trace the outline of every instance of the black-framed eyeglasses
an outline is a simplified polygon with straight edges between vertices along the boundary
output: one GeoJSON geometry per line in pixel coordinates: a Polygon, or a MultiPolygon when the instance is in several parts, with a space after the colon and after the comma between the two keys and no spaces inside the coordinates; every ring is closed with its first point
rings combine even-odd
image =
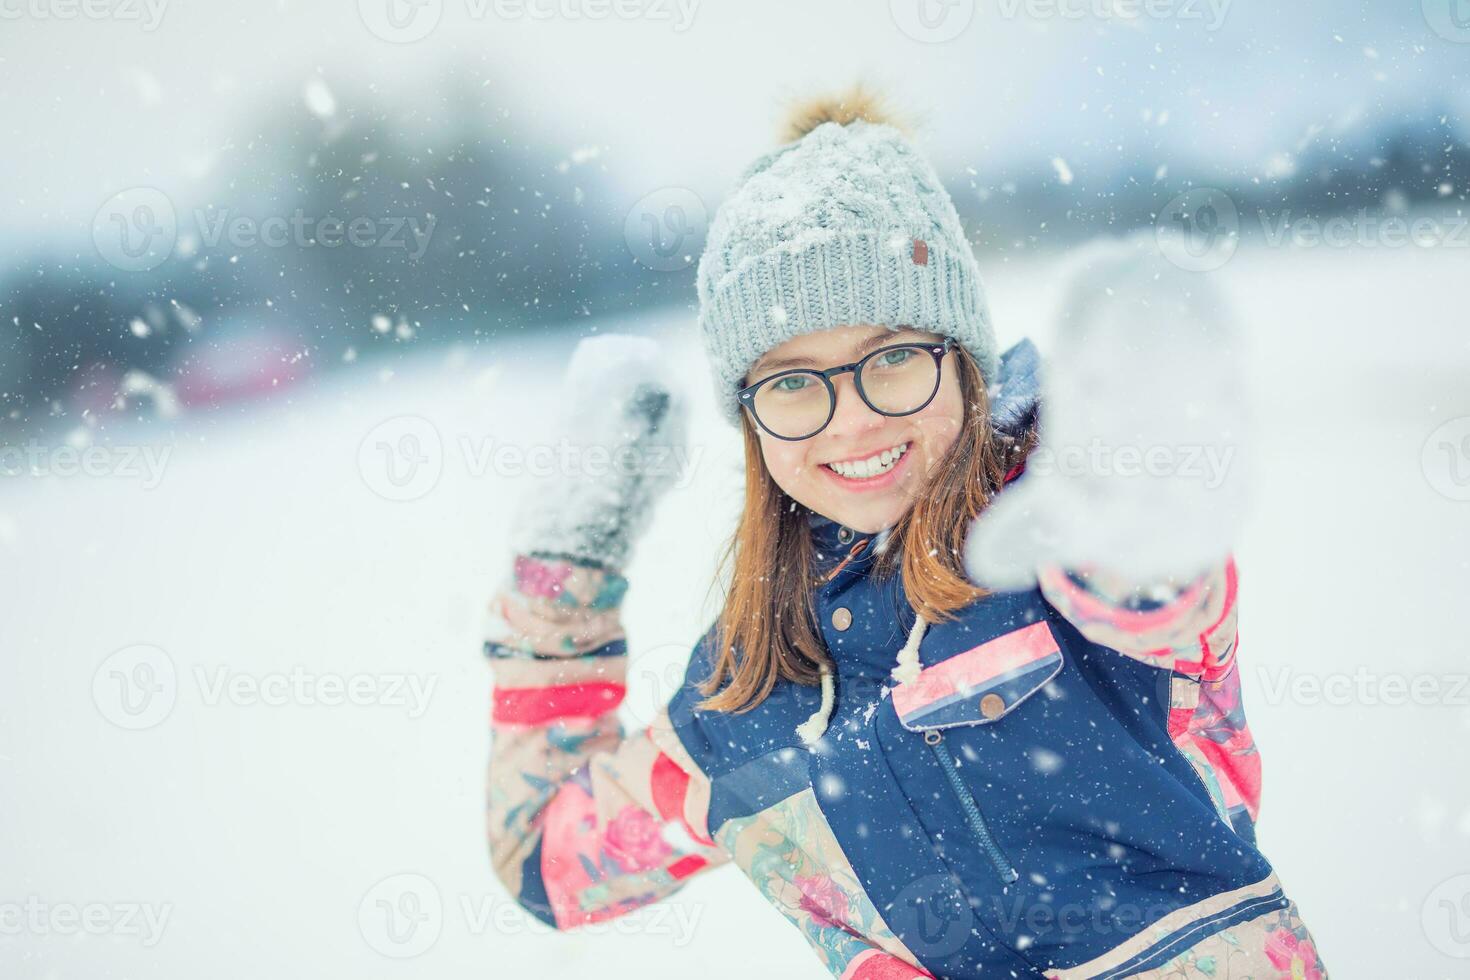
{"type": "Polygon", "coordinates": [[[910,342],[877,348],[859,360],[822,370],[794,369],[778,372],[737,391],[737,398],[761,428],[774,437],[791,442],[813,437],[828,425],[836,412],[836,391],[831,378],[852,371],[857,392],[865,404],[876,413],[894,418],[916,413],[926,407],[937,393],[944,356],[959,345],[952,337],[939,342],[910,342]]]}

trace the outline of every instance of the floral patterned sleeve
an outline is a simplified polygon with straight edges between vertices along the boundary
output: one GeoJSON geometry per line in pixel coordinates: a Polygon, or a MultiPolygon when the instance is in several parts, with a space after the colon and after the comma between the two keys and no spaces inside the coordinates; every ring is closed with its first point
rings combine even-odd
{"type": "Polygon", "coordinates": [[[501,627],[486,646],[495,679],[488,786],[487,830],[492,862],[499,877],[524,907],[559,930],[613,918],[671,894],[691,875],[726,862],[729,856],[709,838],[706,826],[710,784],[673,734],[664,709],[647,728],[625,735],[615,713],[626,692],[627,651],[617,614],[626,582],[614,572],[554,558],[525,556],[516,558],[514,580],[491,603],[501,627]]]}
{"type": "Polygon", "coordinates": [[[1235,654],[1237,575],[1234,560],[1227,560],[1190,581],[1167,581],[1140,585],[1108,571],[1094,568],[1067,569],[1051,566],[1040,570],[1039,584],[1046,599],[1090,640],[1139,660],[1198,678],[1218,678],[1231,670],[1235,654]]]}
{"type": "Polygon", "coordinates": [[[1088,639],[1143,662],[1172,671],[1169,729],[1172,740],[1201,776],[1218,809],[1242,836],[1252,838],[1259,809],[1261,781],[1260,759],[1245,718],[1237,666],[1237,568],[1231,558],[1191,580],[1142,586],[1101,569],[1044,568],[1038,580],[1045,598],[1088,639]]]}

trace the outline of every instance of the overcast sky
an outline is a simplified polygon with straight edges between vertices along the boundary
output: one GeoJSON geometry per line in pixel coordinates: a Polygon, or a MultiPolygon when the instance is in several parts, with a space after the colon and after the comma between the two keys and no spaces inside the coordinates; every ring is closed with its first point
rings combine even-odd
{"type": "Polygon", "coordinates": [[[600,147],[608,171],[631,191],[683,184],[716,200],[744,164],[771,145],[785,99],[867,77],[921,123],[920,138],[946,174],[973,167],[981,176],[1017,162],[1062,157],[1076,170],[1134,158],[1150,164],[1191,157],[1249,173],[1266,174],[1313,132],[1354,138],[1366,121],[1441,104],[1470,119],[1470,39],[1434,13],[1436,1],[1147,0],[1158,16],[1118,17],[1146,0],[943,0],[838,0],[415,0],[309,0],[84,0],[110,15],[87,18],[68,0],[0,0],[0,130],[8,147],[0,164],[0,198],[7,244],[84,241],[97,206],[122,188],[151,183],[184,200],[212,184],[242,135],[242,114],[284,100],[331,112],[334,94],[370,85],[386,101],[420,106],[430,116],[442,104],[440,77],[456,64],[494,89],[554,145],[600,147]],[[1057,16],[1058,1],[1082,16],[1057,16]]]}

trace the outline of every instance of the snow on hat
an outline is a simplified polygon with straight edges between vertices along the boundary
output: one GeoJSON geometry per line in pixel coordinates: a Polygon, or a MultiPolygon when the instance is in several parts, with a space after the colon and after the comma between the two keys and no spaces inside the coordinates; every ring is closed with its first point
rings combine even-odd
{"type": "Polygon", "coordinates": [[[894,126],[885,123],[870,99],[860,93],[842,100],[820,100],[802,108],[790,124],[790,141],[748,166],[714,216],[698,267],[699,323],[716,382],[719,403],[732,423],[738,420],[739,406],[735,394],[749,370],[764,353],[792,337],[838,326],[864,324],[914,328],[953,337],[974,357],[988,383],[997,369],[996,344],[974,257],[952,202],[931,166],[894,126]]]}

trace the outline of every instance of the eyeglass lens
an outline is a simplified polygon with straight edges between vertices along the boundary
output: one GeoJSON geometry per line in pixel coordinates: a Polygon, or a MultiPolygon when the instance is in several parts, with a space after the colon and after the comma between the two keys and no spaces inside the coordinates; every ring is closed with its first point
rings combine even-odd
{"type": "MultiPolygon", "coordinates": [[[[925,346],[905,346],[879,351],[862,362],[856,372],[856,384],[868,406],[883,414],[900,415],[916,412],[933,394],[939,380],[939,363],[925,346]]],[[[758,389],[751,405],[758,421],[774,434],[787,438],[801,438],[814,434],[824,427],[834,409],[833,390],[816,371],[798,371],[779,376],[758,389]]]]}

